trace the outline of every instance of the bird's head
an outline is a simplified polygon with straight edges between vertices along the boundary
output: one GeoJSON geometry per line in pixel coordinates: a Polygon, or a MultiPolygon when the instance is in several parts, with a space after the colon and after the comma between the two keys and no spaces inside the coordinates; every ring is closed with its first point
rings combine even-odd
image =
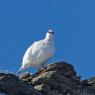
{"type": "Polygon", "coordinates": [[[54,34],[53,30],[48,30],[47,34],[48,32],[48,34],[53,35],[54,34]]]}
{"type": "Polygon", "coordinates": [[[52,40],[54,35],[54,34],[53,30],[48,30],[48,32],[46,34],[46,40],[52,40]]]}

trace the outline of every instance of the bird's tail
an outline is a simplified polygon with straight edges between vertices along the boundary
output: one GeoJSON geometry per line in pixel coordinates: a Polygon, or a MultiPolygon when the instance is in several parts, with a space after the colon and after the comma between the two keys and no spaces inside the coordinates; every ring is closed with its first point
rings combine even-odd
{"type": "Polygon", "coordinates": [[[18,71],[17,74],[21,73],[22,69],[23,70],[22,66],[18,71]]]}

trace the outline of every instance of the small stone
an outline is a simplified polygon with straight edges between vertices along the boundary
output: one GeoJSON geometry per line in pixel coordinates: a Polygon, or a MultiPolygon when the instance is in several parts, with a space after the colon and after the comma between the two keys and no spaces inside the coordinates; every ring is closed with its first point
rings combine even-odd
{"type": "Polygon", "coordinates": [[[25,79],[29,77],[30,77],[30,72],[28,72],[24,74],[18,79],[25,79]]]}

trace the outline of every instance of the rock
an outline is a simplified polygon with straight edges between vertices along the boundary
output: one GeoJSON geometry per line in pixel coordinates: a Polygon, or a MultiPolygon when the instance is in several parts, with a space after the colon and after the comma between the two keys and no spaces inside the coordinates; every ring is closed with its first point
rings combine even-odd
{"type": "Polygon", "coordinates": [[[50,89],[49,85],[42,84],[40,85],[34,86],[35,89],[41,92],[44,92],[48,90],[49,92],[50,90],[50,89]]]}
{"type": "Polygon", "coordinates": [[[7,94],[12,95],[42,95],[40,93],[31,86],[27,84],[22,81],[20,81],[18,77],[12,74],[4,74],[4,75],[0,77],[0,90],[7,93],[7,94]]]}
{"type": "Polygon", "coordinates": [[[34,87],[35,89],[39,91],[44,95],[90,95],[89,92],[92,94],[93,92],[95,95],[95,86],[94,84],[95,84],[95,78],[94,80],[93,87],[92,88],[91,83],[92,79],[88,82],[88,81],[83,82],[82,80],[81,82],[81,77],[79,76],[77,76],[76,72],[73,67],[73,66],[65,62],[57,62],[53,64],[51,64],[42,70],[33,75],[27,79],[28,82],[32,82],[31,83],[34,87]],[[94,90],[92,89],[93,88],[94,88],[94,90]]]}
{"type": "Polygon", "coordinates": [[[76,73],[72,65],[69,64],[65,62],[57,62],[53,64],[51,64],[42,70],[33,75],[27,79],[28,82],[32,82],[31,83],[34,87],[35,89],[40,91],[43,95],[61,95],[59,94],[65,95],[66,92],[66,95],[67,95],[69,91],[72,95],[73,91],[73,90],[77,90],[78,88],[77,84],[81,82],[80,81],[78,77],[77,78],[76,73]]]}
{"type": "Polygon", "coordinates": [[[81,81],[83,87],[80,89],[81,94],[84,95],[95,95],[95,77],[91,78],[87,80],[88,79],[81,81]]]}
{"type": "Polygon", "coordinates": [[[82,81],[80,76],[77,76],[77,74],[72,65],[65,62],[55,62],[57,63],[51,64],[49,65],[40,71],[32,75],[29,73],[27,73],[19,77],[16,76],[12,74],[8,74],[0,73],[0,95],[95,95],[95,77],[84,80],[83,79],[82,81]]]}
{"type": "Polygon", "coordinates": [[[4,92],[0,91],[0,95],[8,95],[4,92]]]}
{"type": "Polygon", "coordinates": [[[26,73],[19,78],[20,79],[25,79],[29,77],[30,77],[30,72],[28,72],[26,73]]]}

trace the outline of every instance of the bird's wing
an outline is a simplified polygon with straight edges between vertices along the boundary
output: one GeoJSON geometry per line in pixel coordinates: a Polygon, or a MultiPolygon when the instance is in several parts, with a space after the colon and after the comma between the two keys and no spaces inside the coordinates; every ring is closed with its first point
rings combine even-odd
{"type": "Polygon", "coordinates": [[[41,52],[42,48],[44,48],[44,41],[42,40],[38,41],[37,41],[32,44],[27,50],[25,54],[23,59],[32,60],[33,61],[37,55],[41,52]]]}
{"type": "Polygon", "coordinates": [[[35,56],[37,56],[44,47],[44,41],[42,40],[40,41],[36,41],[38,42],[33,43],[32,48],[32,54],[35,56]]]}

